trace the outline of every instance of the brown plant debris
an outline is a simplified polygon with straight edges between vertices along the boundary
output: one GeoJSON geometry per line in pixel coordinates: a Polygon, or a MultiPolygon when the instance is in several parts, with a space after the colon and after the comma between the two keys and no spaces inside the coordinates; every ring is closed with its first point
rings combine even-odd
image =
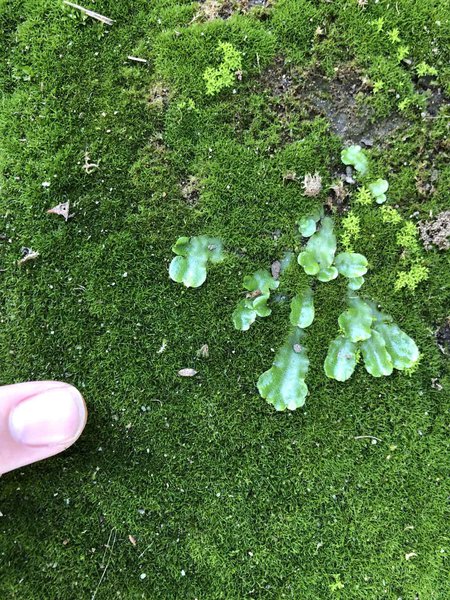
{"type": "Polygon", "coordinates": [[[31,260],[33,260],[40,256],[38,251],[35,251],[30,248],[24,247],[23,247],[22,249],[21,247],[22,258],[18,260],[18,264],[19,266],[31,260]]]}
{"type": "Polygon", "coordinates": [[[287,171],[283,176],[283,182],[290,181],[298,181],[298,179],[296,173],[292,171],[287,171]]]}
{"type": "Polygon", "coordinates": [[[450,210],[444,211],[437,215],[436,219],[429,221],[420,221],[418,224],[420,235],[426,250],[430,250],[434,246],[442,250],[446,250],[450,249],[450,210]]]}
{"type": "Polygon", "coordinates": [[[330,187],[332,195],[328,197],[326,202],[327,206],[331,209],[336,208],[340,211],[343,210],[343,206],[344,202],[348,195],[348,190],[346,189],[342,180],[334,182],[330,187]]]}
{"type": "Polygon", "coordinates": [[[199,20],[203,22],[208,21],[213,21],[217,19],[228,19],[235,14],[247,14],[252,8],[267,9],[271,7],[272,0],[202,0],[199,5],[199,10],[193,18],[191,23],[199,20]]]}
{"type": "Polygon", "coordinates": [[[320,194],[322,187],[322,179],[319,173],[317,172],[313,175],[309,173],[305,175],[303,182],[304,194],[305,196],[314,197],[320,194]]]}
{"type": "Polygon", "coordinates": [[[160,110],[164,108],[169,96],[169,88],[159,81],[156,81],[152,86],[149,91],[147,99],[149,106],[160,110]]]}
{"type": "Polygon", "coordinates": [[[196,353],[198,358],[209,358],[209,348],[208,344],[203,344],[199,350],[198,349],[196,353]]]}
{"type": "Polygon", "coordinates": [[[69,214],[70,203],[68,200],[67,202],[61,203],[48,210],[47,211],[48,214],[54,214],[63,216],[66,222],[67,221],[70,215],[69,214]]]}
{"type": "Polygon", "coordinates": [[[219,18],[223,7],[224,2],[219,0],[207,0],[199,5],[199,10],[192,20],[191,22],[198,20],[205,21],[212,21],[219,18]]]}
{"type": "Polygon", "coordinates": [[[246,293],[246,298],[248,299],[252,299],[258,297],[263,294],[262,293],[261,290],[258,289],[251,292],[246,293]]]}
{"type": "Polygon", "coordinates": [[[272,277],[276,280],[278,280],[280,275],[281,269],[281,262],[278,260],[277,260],[273,262],[271,266],[271,271],[272,277]]]}
{"type": "Polygon", "coordinates": [[[181,185],[181,193],[183,197],[189,205],[193,206],[197,203],[200,196],[200,183],[198,178],[194,176],[189,176],[186,181],[183,181],[181,185]]]}
{"type": "Polygon", "coordinates": [[[88,175],[89,174],[95,169],[98,168],[99,164],[91,162],[90,163],[91,160],[88,152],[86,149],[84,156],[84,163],[82,167],[88,175]]]}
{"type": "Polygon", "coordinates": [[[114,21],[108,17],[107,17],[89,9],[87,9],[81,6],[71,2],[67,0],[64,0],[64,4],[71,7],[76,9],[90,17],[95,19],[103,23],[109,25],[113,25],[114,21]]]}

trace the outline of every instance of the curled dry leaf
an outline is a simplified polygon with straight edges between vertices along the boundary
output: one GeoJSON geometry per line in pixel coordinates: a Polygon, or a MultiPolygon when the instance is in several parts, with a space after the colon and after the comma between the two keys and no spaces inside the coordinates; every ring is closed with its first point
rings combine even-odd
{"type": "Polygon", "coordinates": [[[100,164],[91,162],[91,160],[88,152],[86,149],[84,157],[84,163],[82,167],[85,171],[88,175],[89,174],[95,169],[99,167],[99,165],[100,164]]]}
{"type": "Polygon", "coordinates": [[[130,542],[133,546],[136,546],[137,542],[134,536],[132,535],[128,535],[128,538],[130,542]]]}
{"type": "Polygon", "coordinates": [[[70,204],[68,200],[67,202],[61,203],[52,208],[48,210],[47,211],[48,214],[54,214],[63,216],[66,222],[69,218],[69,214],[70,204]]]}
{"type": "Polygon", "coordinates": [[[39,251],[35,251],[30,248],[25,247],[21,249],[23,255],[21,259],[19,260],[18,261],[18,265],[21,265],[31,260],[32,260],[36,259],[39,255],[39,251]]]}
{"type": "Polygon", "coordinates": [[[417,557],[417,553],[413,552],[409,553],[407,553],[405,554],[405,558],[406,560],[410,560],[412,558],[417,557]]]}
{"type": "Polygon", "coordinates": [[[196,375],[197,373],[198,372],[194,369],[190,368],[185,368],[178,371],[178,375],[182,377],[192,377],[196,375]]]}

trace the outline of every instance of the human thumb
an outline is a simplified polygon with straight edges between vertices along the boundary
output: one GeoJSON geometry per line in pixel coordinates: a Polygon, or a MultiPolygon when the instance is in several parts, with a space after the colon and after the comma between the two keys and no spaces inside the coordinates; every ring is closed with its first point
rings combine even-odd
{"type": "Polygon", "coordinates": [[[0,387],[0,475],[12,470],[58,454],[73,444],[84,429],[87,417],[86,405],[80,393],[72,386],[61,382],[45,381],[43,382],[30,382],[0,387]]]}

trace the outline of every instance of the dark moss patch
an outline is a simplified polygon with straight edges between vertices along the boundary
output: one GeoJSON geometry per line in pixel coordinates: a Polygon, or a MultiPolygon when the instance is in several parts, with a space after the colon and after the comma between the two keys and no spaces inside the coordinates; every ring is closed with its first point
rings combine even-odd
{"type": "Polygon", "coordinates": [[[443,353],[448,354],[450,351],[450,318],[447,319],[439,328],[436,333],[436,340],[439,347],[443,353]]]}

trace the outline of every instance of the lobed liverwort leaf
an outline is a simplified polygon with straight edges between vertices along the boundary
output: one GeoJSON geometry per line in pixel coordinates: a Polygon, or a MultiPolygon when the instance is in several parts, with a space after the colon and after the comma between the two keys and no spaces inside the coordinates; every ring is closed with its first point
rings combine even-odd
{"type": "Polygon", "coordinates": [[[350,252],[345,252],[337,254],[335,261],[335,265],[340,274],[347,278],[352,279],[363,276],[367,271],[368,262],[365,256],[361,254],[350,252]]]}
{"type": "Polygon", "coordinates": [[[317,275],[321,272],[321,277],[323,281],[328,281],[338,275],[332,268],[332,266],[336,250],[336,237],[333,231],[333,220],[329,217],[323,218],[320,230],[313,235],[309,240],[304,251],[299,254],[298,258],[298,262],[304,269],[305,273],[312,275],[317,275]]]}
{"type": "Polygon", "coordinates": [[[260,269],[252,275],[244,277],[244,286],[248,291],[253,292],[259,290],[263,295],[269,293],[270,295],[270,291],[278,288],[279,282],[274,279],[268,271],[264,269],[260,269]]]}
{"type": "Polygon", "coordinates": [[[389,183],[385,180],[380,178],[375,181],[371,183],[367,186],[372,196],[378,204],[383,204],[386,200],[386,193],[389,187],[389,183]]]}
{"type": "Polygon", "coordinates": [[[299,222],[299,230],[300,234],[304,237],[310,237],[316,232],[317,228],[317,224],[323,216],[323,207],[314,211],[309,215],[301,218],[299,222]]]}
{"type": "Polygon", "coordinates": [[[350,308],[343,312],[338,319],[339,324],[345,336],[353,342],[358,342],[370,338],[371,334],[371,328],[373,317],[371,307],[359,298],[354,298],[350,300],[350,308]]]}
{"type": "Polygon", "coordinates": [[[377,330],[372,330],[372,335],[361,343],[361,348],[365,366],[368,373],[375,377],[387,376],[392,374],[393,370],[393,364],[390,356],[387,350],[383,336],[377,330]]]}
{"type": "Polygon", "coordinates": [[[414,366],[419,359],[419,350],[414,340],[399,328],[396,324],[380,323],[375,325],[375,329],[382,337],[385,343],[387,351],[389,354],[394,368],[400,370],[408,369],[414,366]]]}
{"type": "Polygon", "coordinates": [[[356,344],[344,336],[339,336],[330,343],[327,355],[324,364],[324,369],[327,377],[343,382],[349,379],[352,375],[355,369],[357,361],[356,354],[356,344]]]}
{"type": "Polygon", "coordinates": [[[349,279],[347,287],[351,290],[355,291],[360,289],[364,283],[364,277],[360,276],[361,277],[354,277],[349,279]]]}
{"type": "Polygon", "coordinates": [[[250,292],[245,299],[241,300],[234,311],[232,316],[232,320],[235,328],[241,331],[247,331],[255,321],[257,316],[262,317],[268,317],[271,313],[271,309],[266,305],[270,297],[270,291],[278,288],[279,282],[274,279],[267,270],[260,269],[252,275],[244,277],[244,287],[250,292]]]}
{"type": "Polygon", "coordinates": [[[256,311],[253,309],[252,305],[249,305],[246,299],[242,299],[238,304],[232,315],[232,319],[234,326],[237,330],[243,331],[247,331],[256,319],[257,315],[256,311]]]}
{"type": "Polygon", "coordinates": [[[304,405],[308,390],[305,379],[309,366],[309,361],[304,347],[301,342],[305,334],[297,326],[290,335],[285,344],[277,351],[272,367],[259,377],[257,385],[260,395],[275,407],[276,411],[293,410],[304,405]]]}
{"type": "Polygon", "coordinates": [[[346,165],[352,165],[362,176],[366,173],[368,169],[368,161],[367,157],[362,149],[360,145],[353,145],[344,149],[341,154],[341,158],[342,162],[346,165]]]}
{"type": "Polygon", "coordinates": [[[290,322],[294,326],[301,328],[306,328],[310,326],[314,319],[315,312],[314,308],[313,293],[309,287],[308,289],[299,294],[296,295],[291,302],[290,322]]]}
{"type": "Polygon", "coordinates": [[[200,287],[206,279],[207,273],[207,262],[220,263],[223,259],[222,243],[219,239],[206,236],[191,237],[191,238],[183,236],[177,239],[171,250],[178,255],[172,259],[169,268],[169,275],[171,279],[179,283],[183,283],[187,287],[200,287]]]}

